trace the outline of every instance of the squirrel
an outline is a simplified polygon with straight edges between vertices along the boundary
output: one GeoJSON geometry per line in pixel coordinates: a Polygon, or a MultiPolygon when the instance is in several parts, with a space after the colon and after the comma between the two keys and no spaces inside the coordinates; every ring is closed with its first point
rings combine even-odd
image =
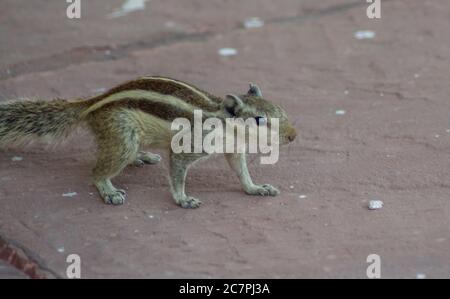
{"type": "MultiPolygon", "coordinates": [[[[84,124],[92,131],[98,147],[96,164],[93,169],[94,183],[106,204],[121,205],[125,200],[125,190],[117,189],[110,180],[115,177],[128,165],[142,166],[146,164],[155,164],[161,161],[160,155],[140,150],[145,145],[169,151],[169,177],[173,199],[182,208],[196,208],[201,205],[201,201],[185,193],[185,182],[188,169],[194,162],[209,155],[206,153],[174,153],[171,149],[171,139],[174,135],[171,129],[171,123],[174,119],[182,117],[192,119],[194,110],[200,110],[208,117],[216,117],[223,121],[227,118],[279,118],[280,145],[292,142],[298,133],[288,119],[287,114],[281,107],[264,99],[261,90],[257,85],[251,84],[248,93],[241,95],[229,94],[223,99],[202,90],[190,84],[170,78],[153,76],[140,78],[117,86],[102,94],[90,98],[71,100],[57,99],[49,101],[36,100],[13,101],[0,104],[0,146],[18,144],[38,138],[49,137],[55,140],[65,138],[79,125],[84,124]]],[[[226,160],[237,175],[244,191],[249,195],[274,196],[279,194],[279,190],[269,184],[259,185],[254,184],[248,171],[245,153],[225,153],[226,160]]]]}

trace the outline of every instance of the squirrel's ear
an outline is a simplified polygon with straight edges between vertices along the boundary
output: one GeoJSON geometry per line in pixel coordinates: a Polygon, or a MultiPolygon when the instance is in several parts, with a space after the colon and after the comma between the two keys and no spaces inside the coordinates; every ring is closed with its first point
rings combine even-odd
{"type": "Polygon", "coordinates": [[[237,96],[233,94],[228,94],[224,100],[223,104],[225,109],[231,114],[234,116],[235,116],[237,111],[241,109],[244,105],[243,101],[237,96]]]}
{"type": "Polygon", "coordinates": [[[250,83],[250,88],[248,92],[248,95],[259,97],[262,97],[262,92],[261,90],[256,84],[250,83]]]}

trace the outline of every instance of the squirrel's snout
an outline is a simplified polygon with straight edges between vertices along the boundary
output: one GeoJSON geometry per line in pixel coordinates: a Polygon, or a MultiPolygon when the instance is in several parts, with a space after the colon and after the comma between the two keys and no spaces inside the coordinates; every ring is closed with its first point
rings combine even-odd
{"type": "Polygon", "coordinates": [[[297,133],[295,129],[296,128],[291,127],[288,129],[287,138],[290,141],[288,142],[293,142],[295,139],[297,135],[297,133]]]}
{"type": "Polygon", "coordinates": [[[294,135],[289,135],[288,138],[289,141],[292,142],[295,140],[296,136],[296,134],[292,134],[294,135]]]}

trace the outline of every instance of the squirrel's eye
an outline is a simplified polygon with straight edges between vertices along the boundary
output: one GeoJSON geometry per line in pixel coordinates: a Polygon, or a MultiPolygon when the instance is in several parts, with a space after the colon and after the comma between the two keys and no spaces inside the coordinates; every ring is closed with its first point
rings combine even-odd
{"type": "Polygon", "coordinates": [[[266,125],[267,123],[267,119],[264,117],[258,116],[256,117],[255,118],[256,122],[258,126],[262,125],[266,125]]]}

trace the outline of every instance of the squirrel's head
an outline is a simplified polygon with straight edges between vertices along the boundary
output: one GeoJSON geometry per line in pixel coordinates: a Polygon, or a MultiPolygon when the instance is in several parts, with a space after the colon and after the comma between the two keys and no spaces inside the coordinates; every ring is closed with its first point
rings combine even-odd
{"type": "Polygon", "coordinates": [[[251,118],[256,119],[256,125],[267,124],[268,128],[271,128],[272,119],[279,119],[279,136],[281,144],[287,144],[295,140],[297,134],[296,130],[289,120],[287,114],[283,108],[263,98],[261,89],[256,84],[250,84],[250,89],[246,94],[242,95],[228,94],[223,102],[224,107],[230,115],[237,118],[241,118],[245,120],[251,118]]]}

